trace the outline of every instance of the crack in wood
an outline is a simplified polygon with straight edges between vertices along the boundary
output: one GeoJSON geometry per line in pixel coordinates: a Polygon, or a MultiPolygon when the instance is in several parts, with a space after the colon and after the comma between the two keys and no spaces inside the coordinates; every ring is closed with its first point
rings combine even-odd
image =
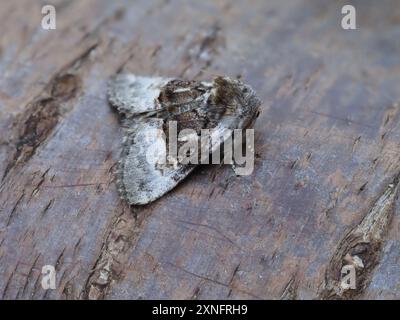
{"type": "Polygon", "coordinates": [[[351,299],[360,297],[369,284],[375,268],[379,264],[382,254],[382,248],[385,241],[385,236],[388,230],[395,208],[394,209],[400,183],[400,172],[387,187],[361,222],[348,233],[339,244],[328,265],[322,290],[318,296],[319,299],[351,299]],[[351,265],[355,268],[356,274],[356,289],[348,288],[342,284],[341,274],[342,268],[346,265],[351,265]]]}
{"type": "Polygon", "coordinates": [[[234,286],[229,283],[228,284],[212,278],[192,272],[182,267],[177,265],[170,262],[168,262],[169,265],[183,272],[196,278],[222,286],[228,289],[229,289],[228,295],[230,295],[232,291],[236,291],[240,293],[244,294],[256,299],[262,299],[261,297],[247,290],[234,286]]]}
{"type": "Polygon", "coordinates": [[[111,225],[108,229],[109,231],[101,248],[99,256],[87,280],[83,291],[80,295],[80,299],[88,299],[93,300],[104,299],[110,288],[113,282],[121,278],[123,274],[123,269],[129,257],[129,255],[140,234],[145,217],[131,211],[136,209],[133,207],[128,208],[124,206],[122,213],[116,217],[111,225]]]}
{"type": "Polygon", "coordinates": [[[296,272],[289,280],[285,286],[282,292],[280,299],[283,300],[296,300],[297,298],[298,282],[296,278],[297,276],[296,272]]]}
{"type": "Polygon", "coordinates": [[[7,221],[6,226],[9,226],[14,216],[17,209],[25,195],[25,194],[23,191],[22,193],[19,198],[18,198],[11,211],[7,221]]]}
{"type": "Polygon", "coordinates": [[[33,99],[22,112],[14,119],[12,137],[9,144],[12,148],[8,163],[4,171],[1,181],[5,179],[14,168],[27,162],[35,153],[37,148],[44,143],[51,134],[65,111],[61,109],[62,105],[76,97],[82,90],[82,81],[77,72],[96,48],[99,43],[95,43],[85,50],[77,57],[72,61],[66,64],[60,71],[56,73],[45,87],[42,93],[33,99]]]}

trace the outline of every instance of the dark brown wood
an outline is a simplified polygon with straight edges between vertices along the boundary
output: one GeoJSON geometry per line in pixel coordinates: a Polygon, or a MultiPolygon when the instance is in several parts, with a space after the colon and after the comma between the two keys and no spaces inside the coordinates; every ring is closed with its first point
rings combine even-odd
{"type": "Polygon", "coordinates": [[[137,299],[141,298],[210,299],[319,299],[336,298],[337,282],[346,254],[367,243],[366,253],[360,253],[365,267],[357,271],[359,282],[356,290],[346,292],[342,298],[400,298],[400,221],[398,213],[400,110],[400,7],[397,1],[352,1],[357,10],[357,30],[343,30],[340,25],[342,1],[285,1],[120,1],[96,0],[74,1],[51,1],[57,8],[57,30],[41,30],[41,1],[2,1],[0,12],[1,37],[0,43],[0,296],[4,299],[101,299],[137,299]],[[174,190],[149,206],[130,208],[118,198],[114,176],[121,145],[121,134],[118,116],[108,105],[105,92],[107,80],[118,71],[206,80],[216,74],[241,77],[256,89],[263,102],[262,113],[256,124],[256,158],[254,174],[237,178],[229,167],[205,166],[200,168],[174,190]],[[43,290],[40,284],[42,265],[56,265],[56,290],[43,290]]]}

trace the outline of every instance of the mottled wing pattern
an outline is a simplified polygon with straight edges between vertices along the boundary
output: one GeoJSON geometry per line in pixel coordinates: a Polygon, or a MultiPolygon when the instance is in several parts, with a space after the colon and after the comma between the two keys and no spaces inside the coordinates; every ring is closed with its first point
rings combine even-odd
{"type": "MultiPolygon", "coordinates": [[[[248,127],[257,115],[260,102],[251,88],[238,81],[225,77],[218,77],[212,83],[192,81],[174,80],[156,77],[152,78],[127,74],[118,76],[111,81],[109,88],[109,102],[126,118],[124,122],[125,130],[123,149],[119,168],[117,185],[121,196],[131,204],[147,204],[157,199],[172,189],[192,171],[196,165],[192,164],[183,165],[178,162],[172,164],[168,163],[162,163],[161,159],[166,155],[167,142],[164,138],[169,136],[168,125],[169,121],[176,121],[178,125],[178,131],[185,129],[194,129],[199,135],[201,129],[209,128],[212,137],[227,137],[232,129],[239,129],[248,127]]],[[[214,146],[211,142],[211,153],[218,149],[220,142],[214,138],[214,146]]]]}
{"type": "Polygon", "coordinates": [[[108,89],[108,98],[110,103],[121,113],[126,117],[130,117],[152,111],[156,111],[162,109],[161,105],[157,100],[160,94],[161,88],[171,80],[167,78],[138,76],[131,74],[120,74],[110,81],[108,89]]]}
{"type": "Polygon", "coordinates": [[[155,200],[173,188],[194,169],[195,165],[180,165],[170,166],[163,164],[160,157],[165,156],[166,148],[165,141],[157,134],[158,130],[163,130],[164,123],[163,119],[149,117],[151,118],[144,118],[139,121],[131,121],[129,128],[125,130],[123,148],[117,176],[117,185],[120,195],[131,204],[141,205],[149,203],[155,200]]]}

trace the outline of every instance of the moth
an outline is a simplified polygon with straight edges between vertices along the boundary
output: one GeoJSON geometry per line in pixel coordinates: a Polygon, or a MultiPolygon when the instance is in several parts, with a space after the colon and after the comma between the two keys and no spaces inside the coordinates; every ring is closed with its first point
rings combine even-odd
{"type": "Polygon", "coordinates": [[[201,147],[207,147],[206,157],[221,151],[221,146],[234,129],[244,129],[252,127],[260,111],[261,102],[252,88],[241,81],[224,76],[215,77],[212,81],[190,81],[168,78],[140,76],[132,74],[119,74],[110,80],[108,88],[108,100],[121,116],[124,130],[124,136],[121,156],[117,173],[117,185],[121,198],[125,199],[130,205],[144,205],[157,199],[172,189],[187,176],[198,165],[191,163],[180,163],[176,157],[169,157],[167,162],[160,161],[160,155],[165,155],[172,130],[168,123],[174,123],[177,130],[181,132],[191,131],[186,135],[180,136],[177,142],[177,147],[190,140],[198,137],[203,130],[208,130],[209,136],[205,139],[200,139],[201,147]],[[216,137],[222,137],[222,139],[212,139],[216,137]]]}

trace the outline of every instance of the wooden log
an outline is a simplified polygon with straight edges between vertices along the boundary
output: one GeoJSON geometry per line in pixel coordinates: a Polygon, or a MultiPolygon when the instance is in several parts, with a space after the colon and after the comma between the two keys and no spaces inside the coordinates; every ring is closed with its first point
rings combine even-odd
{"type": "Polygon", "coordinates": [[[400,224],[398,212],[400,109],[400,47],[399,38],[400,8],[395,0],[379,2],[353,1],[357,11],[357,30],[343,30],[340,25],[342,2],[322,1],[177,1],[53,1],[57,11],[57,30],[44,30],[40,27],[41,5],[28,0],[14,1],[4,1],[0,10],[0,24],[6,32],[0,40],[0,257],[0,296],[4,299],[202,299],[269,299],[400,298],[400,271],[398,267],[400,224]],[[120,200],[115,185],[115,170],[121,148],[121,131],[118,117],[108,104],[106,94],[107,80],[117,72],[207,80],[217,74],[240,77],[254,87],[263,101],[262,113],[256,124],[256,156],[254,173],[249,176],[236,176],[229,166],[201,166],[175,189],[154,203],[141,207],[130,207],[120,200]],[[364,266],[357,269],[357,288],[338,295],[341,267],[357,254],[364,266]],[[56,269],[56,290],[44,290],[41,285],[43,265],[54,265],[56,269]]]}

